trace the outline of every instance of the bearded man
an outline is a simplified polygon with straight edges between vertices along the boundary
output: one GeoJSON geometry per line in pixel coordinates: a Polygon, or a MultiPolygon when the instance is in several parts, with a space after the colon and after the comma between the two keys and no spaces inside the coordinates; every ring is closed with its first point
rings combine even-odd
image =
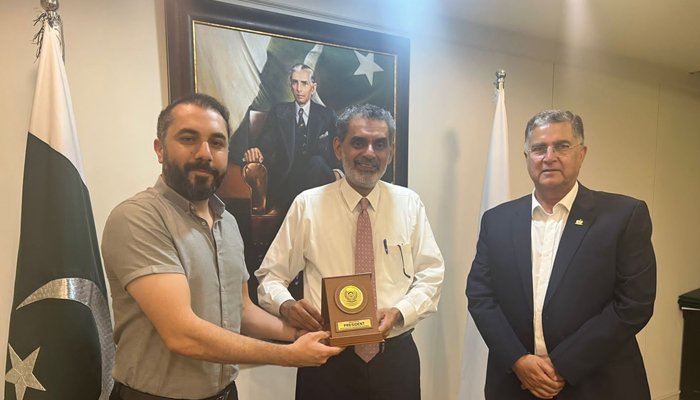
{"type": "Polygon", "coordinates": [[[330,184],[303,192],[294,201],[256,276],[259,280],[258,294],[260,305],[274,315],[278,315],[297,328],[312,331],[321,331],[323,320],[320,314],[322,278],[366,272],[368,259],[376,291],[378,328],[386,339],[385,343],[350,347],[320,368],[299,368],[297,376],[296,400],[332,399],[343,400],[396,399],[411,400],[420,398],[420,374],[419,355],[411,334],[416,324],[437,310],[444,274],[444,262],[427,219],[425,208],[418,195],[409,189],[380,181],[394,155],[395,122],[389,112],[373,105],[363,105],[349,108],[338,119],[338,136],[334,140],[335,155],[343,163],[345,178],[330,184]],[[295,302],[287,289],[288,284],[301,270],[304,274],[304,299],[295,302]]]}
{"type": "Polygon", "coordinates": [[[164,109],[159,116],[154,147],[163,171],[154,186],[124,201],[113,210],[105,226],[102,244],[103,257],[111,291],[115,325],[116,359],[113,375],[115,384],[110,400],[158,399],[238,399],[235,384],[239,363],[296,366],[319,365],[342,350],[320,344],[328,333],[316,332],[299,337],[303,332],[261,310],[250,301],[247,286],[248,274],[244,263],[243,244],[235,219],[224,208],[223,202],[214,195],[226,172],[229,141],[228,110],[211,96],[196,94],[179,99],[164,109]],[[244,335],[294,342],[290,345],[271,344],[244,335]]]}

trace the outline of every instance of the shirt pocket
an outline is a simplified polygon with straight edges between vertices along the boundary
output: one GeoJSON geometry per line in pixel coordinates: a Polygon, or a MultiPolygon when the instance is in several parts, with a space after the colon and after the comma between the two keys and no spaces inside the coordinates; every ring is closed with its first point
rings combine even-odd
{"type": "Polygon", "coordinates": [[[387,258],[387,262],[385,263],[386,273],[390,280],[395,284],[404,284],[413,280],[414,276],[414,270],[412,254],[412,249],[410,243],[398,244],[393,244],[387,243],[386,245],[384,254],[387,258]]]}

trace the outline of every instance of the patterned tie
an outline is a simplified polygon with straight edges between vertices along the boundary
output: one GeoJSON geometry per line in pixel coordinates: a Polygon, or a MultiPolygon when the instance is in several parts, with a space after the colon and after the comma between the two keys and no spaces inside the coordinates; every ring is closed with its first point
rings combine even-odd
{"type": "Polygon", "coordinates": [[[298,114],[298,116],[297,127],[301,128],[305,127],[305,124],[303,116],[304,112],[305,111],[301,108],[300,107],[298,114]]]}
{"type": "MultiPolygon", "coordinates": [[[[372,273],[371,279],[374,298],[377,299],[376,290],[374,257],[372,233],[372,228],[367,208],[369,205],[369,200],[364,197],[360,200],[361,210],[357,224],[355,256],[355,273],[372,273]]],[[[379,351],[379,343],[360,345],[355,346],[355,351],[358,356],[363,359],[366,363],[370,362],[379,351]]],[[[376,300],[375,302],[375,312],[376,310],[376,300]]]]}

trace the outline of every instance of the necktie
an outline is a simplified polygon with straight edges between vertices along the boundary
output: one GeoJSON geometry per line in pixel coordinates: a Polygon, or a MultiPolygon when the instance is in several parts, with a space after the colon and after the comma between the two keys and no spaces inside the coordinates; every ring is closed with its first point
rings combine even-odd
{"type": "Polygon", "coordinates": [[[295,152],[299,153],[300,152],[302,156],[306,156],[307,152],[308,142],[308,130],[303,118],[304,110],[300,108],[298,114],[298,118],[296,128],[296,139],[295,152]]]}
{"type": "Polygon", "coordinates": [[[298,113],[298,117],[297,126],[301,128],[302,128],[305,126],[304,117],[303,119],[304,110],[300,108],[298,113]]]}
{"type": "MultiPolygon", "coordinates": [[[[367,209],[369,205],[369,200],[364,197],[360,200],[361,210],[357,224],[355,256],[355,273],[372,273],[372,289],[374,294],[374,298],[377,299],[376,292],[374,255],[371,223],[367,209]]],[[[379,343],[354,346],[356,354],[367,363],[370,362],[379,351],[379,343]]],[[[376,300],[375,302],[375,312],[376,310],[376,300]]]]}

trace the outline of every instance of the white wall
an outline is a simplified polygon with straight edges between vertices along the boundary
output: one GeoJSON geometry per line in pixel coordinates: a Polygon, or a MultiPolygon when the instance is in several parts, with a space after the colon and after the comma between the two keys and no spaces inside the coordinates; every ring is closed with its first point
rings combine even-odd
{"type": "MultiPolygon", "coordinates": [[[[571,109],[583,116],[589,153],[581,175],[582,183],[594,189],[614,191],[644,199],[651,206],[659,272],[658,300],[654,318],[639,337],[655,399],[672,398],[678,390],[682,319],[675,302],[678,295],[700,286],[700,213],[692,202],[700,196],[700,81],[675,72],[620,58],[562,48],[556,44],[521,37],[508,33],[426,17],[417,25],[416,10],[402,11],[401,17],[383,21],[380,13],[357,2],[284,0],[284,4],[265,5],[288,13],[411,36],[409,186],[421,194],[447,264],[447,275],[439,313],[420,324],[415,336],[421,352],[424,400],[457,399],[466,312],[464,287],[476,240],[480,194],[494,109],[492,84],[495,70],[505,68],[511,151],[511,187],[514,198],[532,190],[521,152],[525,122],[538,111],[551,107],[571,109]]],[[[86,1],[62,1],[60,10],[66,27],[67,67],[85,165],[99,236],[109,211],[122,199],[153,183],[159,170],[152,148],[156,116],[167,100],[167,73],[164,41],[163,0],[86,1]]],[[[5,347],[11,302],[19,232],[22,169],[25,143],[35,79],[34,47],[28,43],[36,30],[31,23],[37,12],[39,2],[0,0],[0,54],[4,54],[0,82],[0,130],[2,134],[0,186],[4,188],[0,209],[7,210],[0,237],[0,347],[5,347]]],[[[293,370],[267,367],[244,368],[238,380],[242,399],[293,399],[293,370]]]]}

